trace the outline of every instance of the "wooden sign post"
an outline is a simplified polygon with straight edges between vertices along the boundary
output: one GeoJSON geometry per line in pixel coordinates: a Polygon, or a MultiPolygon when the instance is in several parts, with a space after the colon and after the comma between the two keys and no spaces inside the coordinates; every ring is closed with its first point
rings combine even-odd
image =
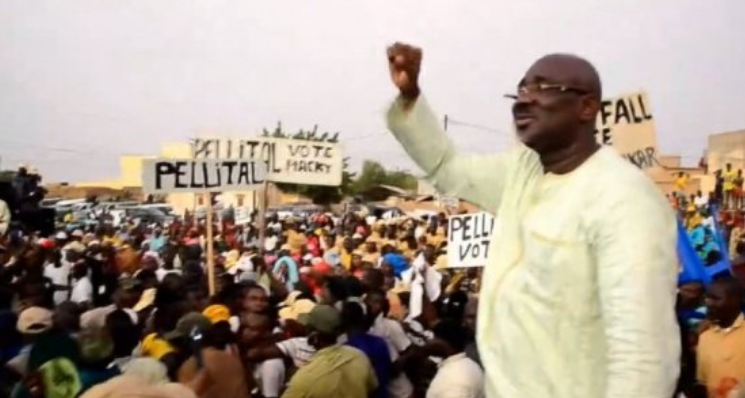
{"type": "Polygon", "coordinates": [[[261,198],[259,202],[259,210],[257,214],[258,220],[257,219],[259,231],[259,252],[263,252],[265,246],[267,226],[266,218],[266,214],[268,205],[269,198],[268,191],[270,184],[268,181],[265,181],[262,188],[261,193],[261,198]]]}
{"type": "Polygon", "coordinates": [[[205,193],[206,199],[206,249],[207,265],[208,285],[208,289],[210,297],[215,295],[216,291],[215,274],[215,263],[213,233],[213,214],[212,195],[209,193],[205,193]]]}

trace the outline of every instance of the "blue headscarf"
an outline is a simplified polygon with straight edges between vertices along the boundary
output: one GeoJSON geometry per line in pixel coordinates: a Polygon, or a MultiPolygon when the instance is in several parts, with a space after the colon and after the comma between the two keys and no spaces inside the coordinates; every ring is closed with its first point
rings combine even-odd
{"type": "Polygon", "coordinates": [[[273,267],[272,271],[275,276],[279,279],[285,281],[288,291],[294,290],[296,282],[299,282],[299,275],[298,266],[294,259],[290,255],[285,254],[276,261],[273,267]],[[286,268],[285,274],[281,273],[281,269],[284,265],[286,268]]]}

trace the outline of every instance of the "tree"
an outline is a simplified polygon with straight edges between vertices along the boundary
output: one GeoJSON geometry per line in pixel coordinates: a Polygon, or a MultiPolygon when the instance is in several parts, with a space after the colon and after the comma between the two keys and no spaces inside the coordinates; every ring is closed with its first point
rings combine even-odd
{"type": "Polygon", "coordinates": [[[363,164],[362,171],[354,181],[351,187],[351,191],[355,194],[370,200],[378,200],[385,199],[386,194],[376,191],[375,188],[382,185],[394,186],[405,190],[412,191],[416,190],[418,181],[416,177],[405,171],[399,170],[387,171],[380,163],[370,160],[366,160],[363,164]]]}
{"type": "MultiPolygon", "coordinates": [[[[294,193],[310,198],[314,204],[327,205],[340,202],[344,196],[351,193],[350,187],[354,177],[354,174],[348,171],[349,158],[343,158],[342,184],[338,187],[328,186],[319,186],[299,184],[290,184],[278,183],[277,187],[285,192],[294,193]]],[[[328,132],[318,133],[318,127],[316,126],[311,130],[300,130],[294,134],[289,134],[284,131],[280,121],[272,131],[264,129],[261,136],[273,138],[289,138],[299,140],[330,143],[339,143],[339,132],[332,134],[328,132]]]]}
{"type": "Polygon", "coordinates": [[[359,175],[353,183],[351,189],[355,194],[359,194],[368,190],[373,187],[387,183],[386,182],[387,172],[383,166],[377,162],[369,160],[364,161],[362,169],[359,175]]]}

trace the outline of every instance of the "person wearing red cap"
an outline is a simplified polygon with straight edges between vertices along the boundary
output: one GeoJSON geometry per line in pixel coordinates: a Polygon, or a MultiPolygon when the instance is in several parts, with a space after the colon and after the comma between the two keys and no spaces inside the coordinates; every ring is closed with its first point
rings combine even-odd
{"type": "Polygon", "coordinates": [[[317,258],[312,261],[313,264],[309,273],[301,276],[303,280],[317,298],[321,295],[323,285],[326,277],[333,274],[333,268],[321,259],[317,258]]]}

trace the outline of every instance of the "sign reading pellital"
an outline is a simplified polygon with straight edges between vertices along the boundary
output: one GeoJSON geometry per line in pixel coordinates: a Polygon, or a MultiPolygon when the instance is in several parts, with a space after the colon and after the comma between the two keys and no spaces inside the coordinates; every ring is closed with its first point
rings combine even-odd
{"type": "Polygon", "coordinates": [[[247,190],[257,189],[263,184],[267,176],[266,162],[249,159],[228,159],[224,160],[202,159],[170,159],[161,158],[143,160],[143,190],[149,194],[188,193],[186,192],[213,192],[247,190]]]}
{"type": "Polygon", "coordinates": [[[451,215],[448,219],[448,267],[473,267],[486,265],[487,257],[495,222],[494,216],[485,212],[459,215],[451,215]]]}

